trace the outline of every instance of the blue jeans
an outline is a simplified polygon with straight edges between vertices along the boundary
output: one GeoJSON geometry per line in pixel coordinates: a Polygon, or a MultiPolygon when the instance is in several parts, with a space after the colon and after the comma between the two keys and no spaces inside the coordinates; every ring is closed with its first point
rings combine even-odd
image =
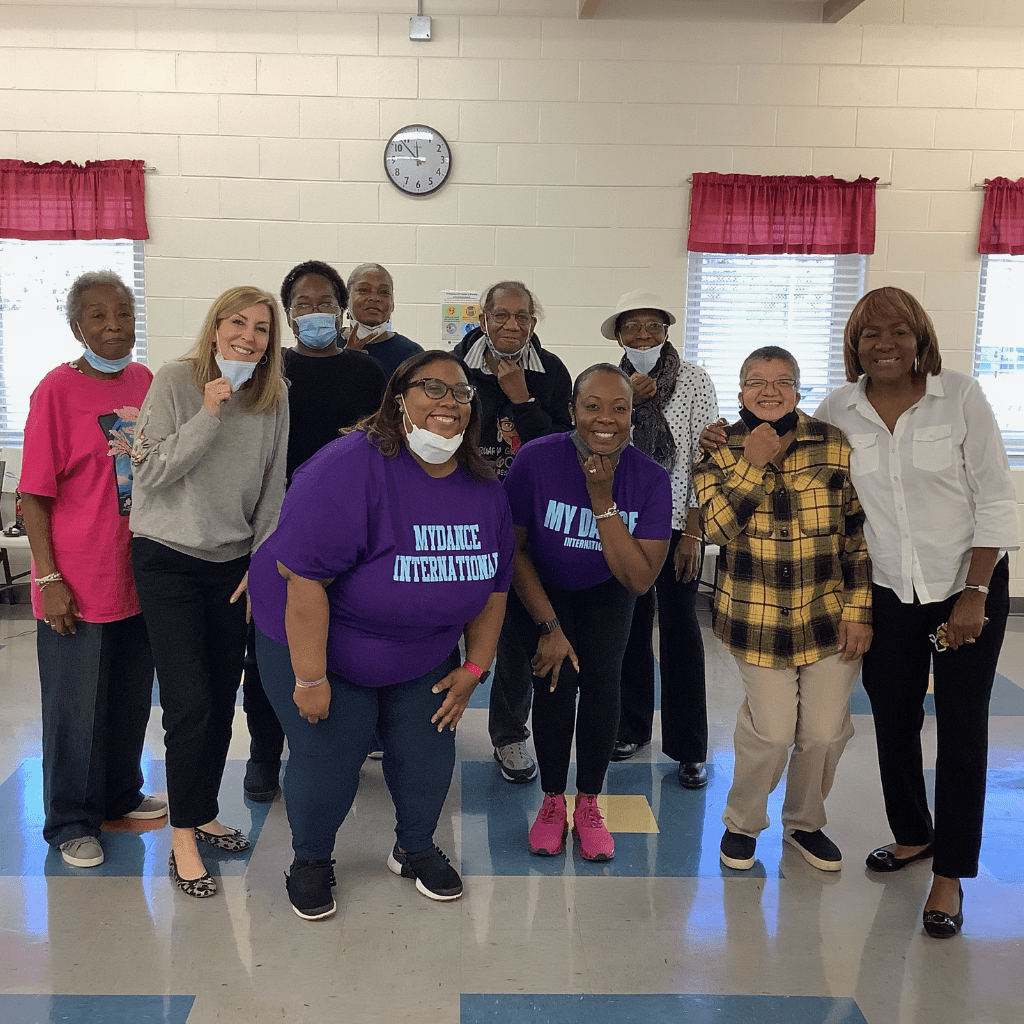
{"type": "Polygon", "coordinates": [[[140,761],[152,702],[153,660],[142,614],[108,623],[78,622],[75,635],[62,636],[41,621],[37,623],[37,650],[41,691],[43,762],[44,839],[53,846],[84,836],[99,836],[102,822],[134,810],[143,800],[140,761]]]}
{"type": "Polygon", "coordinates": [[[330,714],[314,725],[301,717],[292,699],[295,679],[288,648],[256,630],[256,650],[264,687],[288,738],[289,756],[284,782],[284,794],[296,858],[311,861],[331,858],[337,833],[355,798],[360,772],[375,726],[379,726],[384,746],[383,774],[396,808],[396,834],[402,850],[415,853],[429,848],[449,789],[455,764],[455,732],[447,729],[440,733],[430,719],[443,703],[445,693],[432,694],[432,686],[460,664],[457,648],[438,666],[417,679],[382,687],[361,687],[328,670],[331,693],[330,714]]]}

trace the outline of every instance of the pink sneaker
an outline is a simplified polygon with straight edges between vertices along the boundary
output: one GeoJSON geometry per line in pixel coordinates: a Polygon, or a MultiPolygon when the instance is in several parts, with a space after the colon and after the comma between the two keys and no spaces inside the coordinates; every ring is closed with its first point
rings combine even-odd
{"type": "Polygon", "coordinates": [[[614,857],[614,841],[605,824],[595,796],[587,795],[581,797],[574,811],[573,820],[573,830],[579,839],[581,856],[585,859],[593,861],[608,861],[614,857]]]}
{"type": "Polygon", "coordinates": [[[564,852],[565,837],[568,830],[566,802],[563,795],[545,794],[542,806],[529,833],[529,848],[531,853],[541,856],[554,856],[564,852]]]}

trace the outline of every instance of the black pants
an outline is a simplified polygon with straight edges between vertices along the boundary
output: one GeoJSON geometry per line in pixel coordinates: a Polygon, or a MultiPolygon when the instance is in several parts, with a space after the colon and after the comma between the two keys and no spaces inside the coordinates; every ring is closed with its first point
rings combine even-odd
{"type": "MultiPolygon", "coordinates": [[[[544,792],[565,793],[572,742],[575,731],[578,792],[594,794],[601,792],[615,740],[619,713],[619,676],[635,597],[613,577],[594,587],[577,591],[564,591],[547,586],[546,592],[564,632],[577,655],[580,667],[578,674],[568,659],[563,662],[555,692],[550,693],[550,677],[533,677],[533,731],[544,792]]],[[[528,666],[536,650],[539,630],[513,590],[509,593],[506,620],[517,643],[516,658],[528,666]]]]}
{"type": "Polygon", "coordinates": [[[661,703],[662,749],[667,756],[678,762],[704,762],[707,758],[708,729],[705,678],[705,653],[696,608],[700,576],[690,582],[678,582],[675,577],[673,555],[682,533],[674,529],[668,556],[652,590],[636,599],[622,670],[620,693],[621,705],[618,740],[624,743],[645,743],[651,739],[654,710],[654,657],[652,641],[655,607],[658,613],[661,675],[661,703]]]}
{"type": "Polygon", "coordinates": [[[257,763],[280,766],[284,743],[284,732],[272,705],[265,692],[256,655],[255,642],[256,627],[254,621],[249,624],[244,664],[243,689],[243,706],[250,735],[250,760],[257,763]]]}
{"type": "Polygon", "coordinates": [[[1009,608],[1008,560],[1004,557],[995,567],[984,611],[989,620],[975,643],[937,653],[928,637],[946,622],[959,593],[941,602],[903,604],[889,588],[873,586],[873,642],[863,661],[863,681],[872,705],[882,786],[888,820],[897,843],[911,847],[934,842],[933,872],[952,878],[977,877],[982,834],[987,764],[989,701],[1009,608]],[[930,661],[933,669],[937,740],[934,827],[926,796],[920,735],[924,720],[923,700],[927,691],[930,661]]]}
{"type": "Polygon", "coordinates": [[[233,604],[228,602],[248,568],[249,555],[226,562],[214,562],[186,555],[150,540],[136,537],[131,546],[136,587],[151,643],[160,689],[166,750],[166,771],[170,822],[173,827],[190,827],[205,824],[218,816],[217,798],[231,737],[235,696],[241,678],[247,633],[244,598],[233,604]]]}

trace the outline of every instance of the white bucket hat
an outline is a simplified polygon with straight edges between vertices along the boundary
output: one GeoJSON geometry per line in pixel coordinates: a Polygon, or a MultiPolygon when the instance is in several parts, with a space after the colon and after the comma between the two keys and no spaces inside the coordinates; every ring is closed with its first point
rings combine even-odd
{"type": "Polygon", "coordinates": [[[663,313],[669,325],[676,324],[676,318],[668,309],[662,298],[655,293],[643,290],[635,290],[626,293],[620,298],[614,313],[603,321],[601,328],[601,335],[610,340],[616,340],[615,326],[618,318],[624,313],[635,310],[644,309],[655,309],[663,313]]]}

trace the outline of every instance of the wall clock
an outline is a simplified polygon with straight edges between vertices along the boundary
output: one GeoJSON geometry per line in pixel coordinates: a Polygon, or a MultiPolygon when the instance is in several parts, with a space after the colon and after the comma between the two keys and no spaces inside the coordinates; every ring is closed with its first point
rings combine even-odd
{"type": "Polygon", "coordinates": [[[405,194],[412,196],[425,196],[437,192],[447,181],[451,171],[451,150],[446,140],[437,130],[423,124],[412,124],[404,127],[395,132],[386,144],[384,155],[385,174],[395,187],[405,194]]]}

